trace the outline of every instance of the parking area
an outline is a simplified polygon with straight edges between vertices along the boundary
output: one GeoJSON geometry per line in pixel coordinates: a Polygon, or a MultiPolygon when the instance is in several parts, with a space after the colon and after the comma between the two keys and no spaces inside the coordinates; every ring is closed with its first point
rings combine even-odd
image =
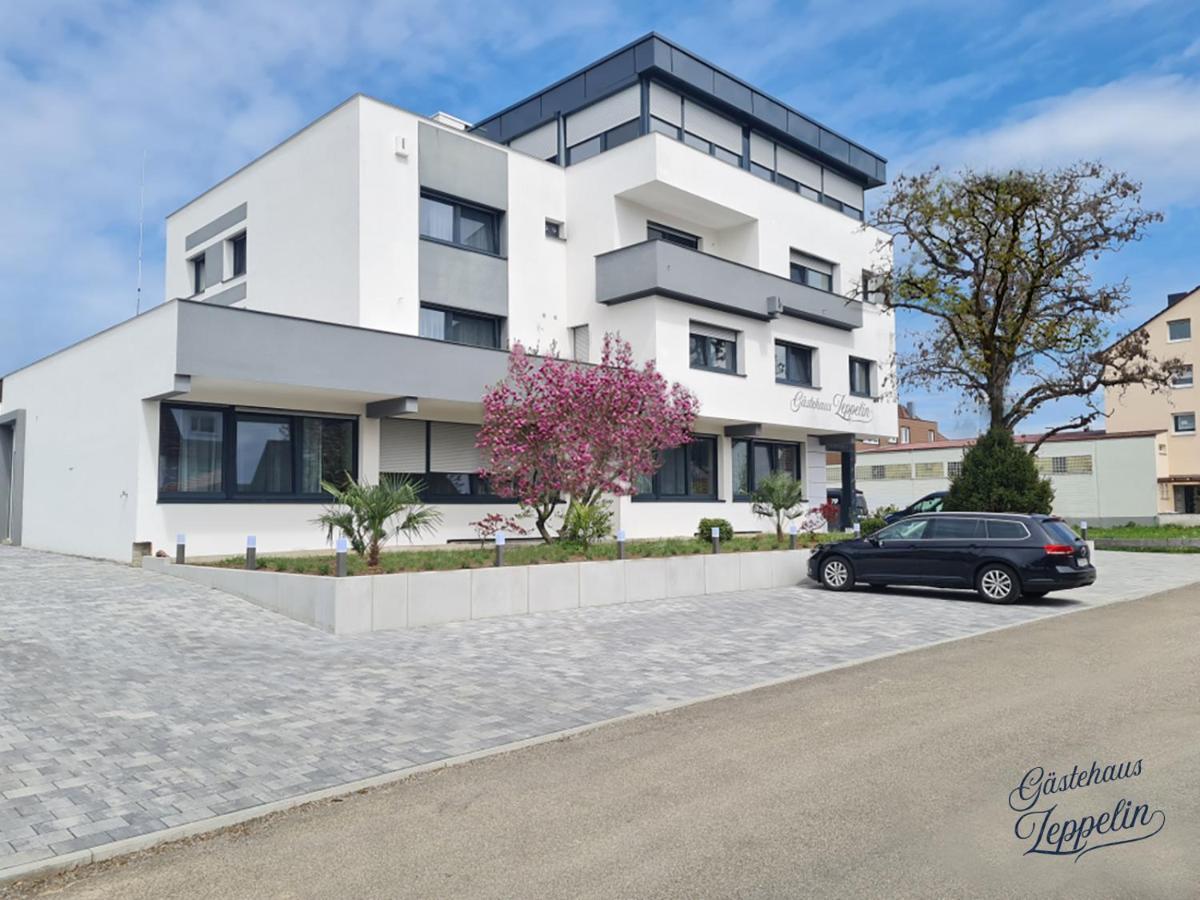
{"type": "Polygon", "coordinates": [[[414,630],[334,637],[215,591],[165,576],[105,563],[0,546],[0,877],[7,868],[453,756],[885,654],[1200,581],[1200,555],[1098,553],[1099,582],[1091,588],[1012,606],[983,605],[970,594],[891,590],[833,594],[811,585],[468,622],[414,630]]]}

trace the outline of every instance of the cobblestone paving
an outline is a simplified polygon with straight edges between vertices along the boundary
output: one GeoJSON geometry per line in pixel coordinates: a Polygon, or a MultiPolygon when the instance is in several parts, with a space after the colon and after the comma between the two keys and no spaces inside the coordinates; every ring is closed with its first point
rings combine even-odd
{"type": "Polygon", "coordinates": [[[126,567],[0,546],[0,869],[463,753],[902,649],[1200,581],[1200,556],[1099,553],[1100,581],[1092,588],[1010,608],[981,604],[967,594],[892,591],[834,594],[808,586],[614,606],[337,638],[199,585],[126,567]]]}

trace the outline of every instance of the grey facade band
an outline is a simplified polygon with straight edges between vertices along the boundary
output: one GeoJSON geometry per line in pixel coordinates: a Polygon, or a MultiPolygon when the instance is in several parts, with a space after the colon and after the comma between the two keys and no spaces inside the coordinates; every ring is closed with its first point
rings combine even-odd
{"type": "Polygon", "coordinates": [[[248,203],[243,203],[185,237],[185,250],[191,250],[246,219],[247,215],[248,203]]]}

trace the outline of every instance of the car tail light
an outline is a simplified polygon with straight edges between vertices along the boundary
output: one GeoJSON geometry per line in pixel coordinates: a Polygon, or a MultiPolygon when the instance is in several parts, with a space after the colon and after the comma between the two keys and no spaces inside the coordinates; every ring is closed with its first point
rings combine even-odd
{"type": "Polygon", "coordinates": [[[1044,546],[1044,551],[1047,555],[1056,556],[1074,556],[1076,551],[1074,547],[1070,545],[1054,544],[1049,544],[1044,546]]]}

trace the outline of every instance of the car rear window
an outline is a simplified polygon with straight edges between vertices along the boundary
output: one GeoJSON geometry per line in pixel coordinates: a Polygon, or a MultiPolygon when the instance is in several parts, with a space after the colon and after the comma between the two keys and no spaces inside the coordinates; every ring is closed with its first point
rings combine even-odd
{"type": "Polygon", "coordinates": [[[1041,523],[1043,527],[1052,538],[1065,544],[1074,544],[1078,539],[1077,535],[1065,521],[1059,520],[1046,520],[1041,523]]]}
{"type": "Polygon", "coordinates": [[[964,539],[978,538],[982,536],[982,521],[978,519],[954,517],[950,518],[938,518],[933,520],[930,537],[935,540],[964,539]]]}
{"type": "Polygon", "coordinates": [[[987,519],[987,525],[988,537],[992,539],[1022,539],[1028,536],[1029,532],[1021,522],[1005,520],[987,519]]]}

